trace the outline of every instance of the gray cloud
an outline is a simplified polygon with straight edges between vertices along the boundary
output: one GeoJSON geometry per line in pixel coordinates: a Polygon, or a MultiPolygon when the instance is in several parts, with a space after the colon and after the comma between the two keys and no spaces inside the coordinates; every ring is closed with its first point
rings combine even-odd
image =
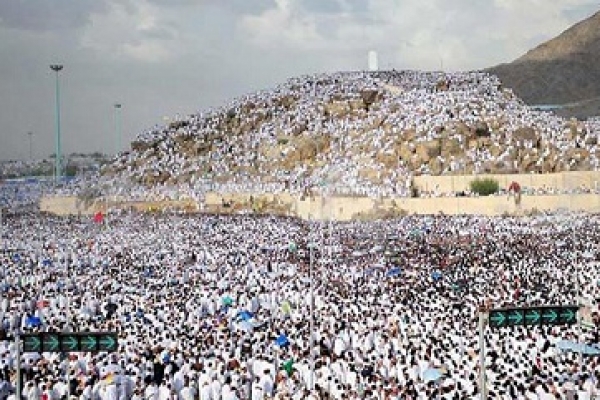
{"type": "Polygon", "coordinates": [[[300,3],[300,7],[307,12],[314,13],[339,13],[343,11],[343,7],[338,0],[304,0],[300,3]]]}
{"type": "Polygon", "coordinates": [[[36,155],[54,152],[54,80],[48,65],[56,61],[66,64],[61,76],[63,111],[63,132],[65,151],[114,151],[113,103],[123,103],[123,134],[131,141],[137,133],[163,122],[163,116],[183,115],[225,103],[232,98],[255,90],[272,87],[289,77],[310,73],[366,68],[366,50],[377,49],[382,67],[436,69],[443,63],[447,70],[481,68],[517,58],[534,45],[555,35],[595,11],[598,5],[586,0],[556,0],[539,9],[534,0],[432,0],[425,2],[406,0],[230,0],[9,0],[0,2],[0,94],[0,158],[25,158],[27,154],[27,131],[34,132],[36,155]]]}
{"type": "Polygon", "coordinates": [[[217,7],[221,7],[225,9],[234,14],[240,15],[245,14],[250,14],[254,15],[259,14],[276,6],[276,0],[254,0],[250,1],[244,0],[233,0],[223,1],[215,0],[217,7]]]}
{"type": "Polygon", "coordinates": [[[3,26],[18,29],[36,31],[60,31],[78,28],[89,22],[89,18],[91,14],[105,10],[106,4],[104,0],[80,0],[76,1],[68,0],[55,0],[51,1],[43,0],[10,0],[0,2],[0,18],[3,26]]]}

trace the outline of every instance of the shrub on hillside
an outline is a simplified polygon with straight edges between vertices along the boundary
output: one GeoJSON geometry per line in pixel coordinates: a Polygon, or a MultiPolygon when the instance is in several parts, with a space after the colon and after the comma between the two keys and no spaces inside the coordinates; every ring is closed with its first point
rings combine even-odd
{"type": "Polygon", "coordinates": [[[481,196],[487,196],[499,192],[499,182],[492,178],[477,178],[470,182],[470,188],[472,192],[476,193],[481,196]]]}

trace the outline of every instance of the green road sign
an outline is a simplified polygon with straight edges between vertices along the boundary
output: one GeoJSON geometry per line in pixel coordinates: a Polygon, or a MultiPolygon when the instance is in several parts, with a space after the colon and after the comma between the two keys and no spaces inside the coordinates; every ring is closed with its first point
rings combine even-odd
{"type": "Polygon", "coordinates": [[[513,325],[521,325],[524,321],[524,311],[519,309],[512,309],[508,314],[508,322],[513,325]]]}
{"type": "Polygon", "coordinates": [[[60,339],[61,349],[61,351],[66,352],[74,352],[79,350],[79,343],[78,336],[75,334],[63,334],[60,339]]]}
{"type": "Polygon", "coordinates": [[[23,341],[23,352],[39,352],[41,349],[42,342],[38,334],[27,334],[21,336],[23,341]]]}
{"type": "Polygon", "coordinates": [[[539,324],[541,320],[541,312],[537,309],[528,309],[524,311],[525,325],[539,325],[539,324]]]}
{"type": "Polygon", "coordinates": [[[577,323],[577,316],[578,306],[544,306],[536,307],[514,308],[493,309],[489,311],[488,323],[491,328],[496,328],[518,326],[555,325],[569,325],[577,323]]]}
{"type": "Polygon", "coordinates": [[[60,352],[60,333],[41,333],[42,348],[43,352],[60,352]]]}
{"type": "Polygon", "coordinates": [[[555,309],[547,309],[542,311],[542,321],[544,324],[551,325],[555,324],[557,321],[559,312],[555,309]]]}
{"type": "Polygon", "coordinates": [[[118,344],[117,335],[112,333],[104,333],[98,337],[98,351],[115,352],[118,348],[118,344]]]}
{"type": "Polygon", "coordinates": [[[87,352],[96,351],[97,349],[98,340],[97,340],[96,336],[87,334],[82,336],[81,335],[80,342],[81,348],[82,350],[87,352]]]}
{"type": "Polygon", "coordinates": [[[489,318],[490,326],[495,326],[500,327],[504,325],[507,319],[507,317],[506,313],[502,310],[492,310],[489,315],[489,318]]]}
{"type": "Polygon", "coordinates": [[[21,335],[23,343],[23,352],[113,352],[118,350],[118,338],[116,333],[104,332],[82,332],[60,333],[45,332],[41,333],[25,334],[21,335]]]}
{"type": "Polygon", "coordinates": [[[571,308],[565,308],[560,312],[559,317],[560,318],[565,321],[571,322],[572,321],[576,321],[577,319],[577,314],[576,316],[577,309],[571,308]]]}

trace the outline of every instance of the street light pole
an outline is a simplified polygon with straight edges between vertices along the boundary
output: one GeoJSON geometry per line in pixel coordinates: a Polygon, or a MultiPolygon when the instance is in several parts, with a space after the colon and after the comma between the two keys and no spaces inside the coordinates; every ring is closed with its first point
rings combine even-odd
{"type": "MultiPolygon", "coordinates": [[[[314,369],[315,365],[314,356],[314,297],[313,260],[313,254],[314,240],[313,235],[309,235],[309,276],[310,292],[309,299],[310,297],[309,325],[310,345],[309,343],[310,355],[310,372],[309,389],[313,391],[314,385],[314,369]]],[[[311,225],[311,234],[312,232],[312,223],[311,225]]],[[[309,223],[311,223],[309,215],[309,223]]]]}
{"type": "Polygon", "coordinates": [[[121,150],[121,111],[122,106],[120,103],[116,103],[115,105],[114,103],[115,117],[115,131],[116,149],[115,154],[118,155],[121,150]]]}
{"type": "Polygon", "coordinates": [[[59,72],[63,69],[63,65],[58,64],[50,65],[50,69],[55,72],[55,85],[56,107],[56,143],[55,166],[55,182],[59,182],[61,178],[62,169],[61,162],[61,134],[60,111],[60,101],[59,78],[59,72]]]}
{"type": "Polygon", "coordinates": [[[486,366],[485,339],[485,332],[488,316],[488,310],[484,309],[479,309],[479,321],[478,325],[479,335],[479,382],[480,400],[487,400],[487,389],[486,366]]]}

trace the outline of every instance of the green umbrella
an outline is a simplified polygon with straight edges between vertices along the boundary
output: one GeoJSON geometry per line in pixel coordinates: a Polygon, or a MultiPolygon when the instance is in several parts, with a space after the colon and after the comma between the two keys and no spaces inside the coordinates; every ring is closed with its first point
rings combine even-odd
{"type": "Polygon", "coordinates": [[[222,300],[223,305],[228,306],[232,306],[233,304],[233,299],[231,297],[227,296],[224,296],[222,300]]]}
{"type": "Polygon", "coordinates": [[[281,369],[285,370],[287,372],[288,376],[291,376],[293,372],[293,363],[294,363],[293,359],[290,359],[283,363],[281,369]]]}

